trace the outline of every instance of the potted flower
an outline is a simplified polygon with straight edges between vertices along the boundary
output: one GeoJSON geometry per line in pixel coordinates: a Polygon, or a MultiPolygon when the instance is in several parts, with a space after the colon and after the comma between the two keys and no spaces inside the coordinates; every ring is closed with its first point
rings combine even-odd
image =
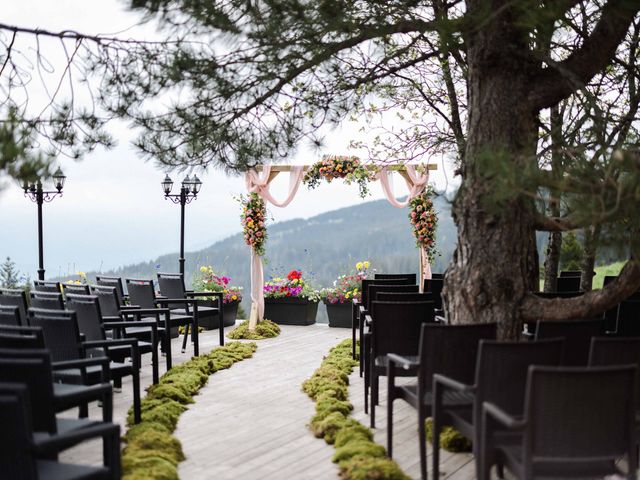
{"type": "Polygon", "coordinates": [[[367,278],[368,270],[370,266],[370,261],[357,262],[355,272],[339,276],[334,282],[333,288],[326,288],[321,291],[322,298],[326,306],[330,327],[351,327],[352,319],[352,299],[360,299],[362,284],[362,280],[367,278]]]}
{"type": "MultiPolygon", "coordinates": [[[[242,299],[242,287],[230,285],[230,278],[223,275],[219,275],[215,273],[211,266],[202,266],[198,277],[194,280],[193,285],[195,290],[203,292],[209,292],[223,293],[223,302],[224,326],[232,326],[235,324],[238,311],[238,307],[242,299]]],[[[218,328],[218,320],[213,317],[205,317],[200,321],[200,325],[209,330],[214,328],[218,328]]],[[[200,297],[212,304],[216,297],[200,297]]]]}
{"type": "Polygon", "coordinates": [[[310,325],[315,323],[320,293],[309,285],[304,279],[300,270],[291,270],[285,278],[274,277],[264,285],[265,308],[264,317],[279,324],[294,325],[310,325]]]}

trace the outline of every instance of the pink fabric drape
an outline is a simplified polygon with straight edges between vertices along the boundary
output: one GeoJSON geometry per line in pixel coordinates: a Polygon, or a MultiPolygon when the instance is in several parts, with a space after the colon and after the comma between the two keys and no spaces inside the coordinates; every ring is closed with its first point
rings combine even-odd
{"type": "MultiPolygon", "coordinates": [[[[267,165],[263,167],[262,175],[253,169],[246,172],[245,179],[247,190],[251,193],[256,193],[266,202],[278,207],[285,207],[290,204],[296,194],[304,176],[304,166],[293,166],[290,173],[289,190],[286,198],[282,201],[278,201],[271,195],[269,186],[271,170],[271,166],[267,165]]],[[[264,310],[264,275],[262,259],[252,248],[251,253],[251,294],[252,304],[250,318],[250,328],[253,328],[257,322],[263,320],[264,310]]]]}
{"type": "MultiPolygon", "coordinates": [[[[426,187],[429,177],[429,171],[427,168],[423,174],[418,173],[414,166],[406,165],[407,178],[404,179],[409,190],[406,202],[401,202],[396,199],[393,189],[393,185],[389,176],[389,172],[386,168],[382,168],[376,175],[376,179],[380,180],[383,191],[390,204],[397,208],[403,208],[408,206],[411,199],[424,191],[426,187]]],[[[421,267],[421,279],[420,284],[422,289],[423,279],[430,279],[432,275],[429,259],[424,248],[420,249],[421,267]]]]}

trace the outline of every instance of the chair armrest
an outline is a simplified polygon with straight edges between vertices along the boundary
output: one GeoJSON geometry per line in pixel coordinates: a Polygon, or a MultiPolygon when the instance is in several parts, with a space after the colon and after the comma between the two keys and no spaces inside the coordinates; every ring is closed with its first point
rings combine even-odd
{"type": "Polygon", "coordinates": [[[196,299],[180,298],[182,299],[174,298],[156,298],[156,303],[160,304],[161,305],[174,304],[197,305],[198,300],[196,299]]]}
{"type": "Polygon", "coordinates": [[[102,365],[104,368],[105,364],[108,370],[110,362],[110,360],[108,357],[92,357],[90,358],[81,359],[73,360],[69,360],[52,362],[52,370],[60,370],[73,368],[77,368],[96,365],[102,365]]]}
{"type": "Polygon", "coordinates": [[[140,306],[138,305],[120,305],[120,310],[135,309],[140,309],[140,306]]]}
{"type": "Polygon", "coordinates": [[[134,325],[131,321],[113,321],[103,322],[103,327],[108,330],[111,329],[136,326],[136,327],[143,326],[147,326],[152,328],[150,329],[157,329],[157,322],[154,320],[142,320],[140,321],[136,321],[134,325]]]}
{"type": "Polygon", "coordinates": [[[166,308],[150,308],[146,309],[138,308],[133,309],[121,309],[120,312],[121,316],[134,315],[160,314],[170,313],[170,309],[166,308]]]}
{"type": "Polygon", "coordinates": [[[526,426],[526,422],[510,415],[496,405],[490,402],[483,402],[482,409],[483,407],[483,415],[488,416],[501,425],[501,426],[510,430],[522,430],[526,426]]]}
{"type": "Polygon", "coordinates": [[[434,392],[436,384],[443,386],[445,390],[455,390],[461,392],[473,392],[477,389],[475,385],[471,385],[465,384],[454,379],[441,374],[434,374],[433,378],[434,388],[434,392]]]}
{"type": "Polygon", "coordinates": [[[373,321],[371,316],[368,314],[365,315],[364,325],[367,326],[371,326],[373,321]]]}
{"type": "MultiPolygon", "coordinates": [[[[132,346],[137,346],[137,339],[110,339],[106,340],[99,340],[82,342],[82,345],[86,348],[102,347],[119,346],[123,346],[127,345],[132,346]]],[[[132,326],[130,324],[126,326],[132,326]]]]}
{"type": "Polygon", "coordinates": [[[446,324],[446,318],[442,316],[436,314],[434,318],[435,322],[440,323],[446,324]]]}
{"type": "Polygon", "coordinates": [[[104,395],[108,395],[112,394],[113,387],[111,383],[102,383],[100,384],[88,385],[83,388],[73,392],[72,394],[63,395],[60,397],[57,395],[54,396],[54,401],[59,401],[59,398],[71,398],[76,401],[97,399],[101,399],[104,395]]]}
{"type": "Polygon", "coordinates": [[[74,446],[85,440],[99,437],[106,438],[110,437],[112,441],[116,441],[120,433],[120,426],[112,423],[103,423],[78,429],[52,435],[52,436],[34,441],[33,446],[34,451],[38,454],[47,454],[56,453],[74,446]]]}
{"type": "Polygon", "coordinates": [[[222,298],[224,293],[220,292],[201,292],[187,291],[186,294],[187,297],[196,297],[201,296],[199,297],[208,296],[222,298]]]}
{"type": "Polygon", "coordinates": [[[403,357],[397,354],[389,353],[391,354],[387,354],[387,357],[390,368],[392,363],[393,364],[401,367],[406,370],[410,370],[411,368],[418,367],[420,363],[405,357],[403,357]]]}

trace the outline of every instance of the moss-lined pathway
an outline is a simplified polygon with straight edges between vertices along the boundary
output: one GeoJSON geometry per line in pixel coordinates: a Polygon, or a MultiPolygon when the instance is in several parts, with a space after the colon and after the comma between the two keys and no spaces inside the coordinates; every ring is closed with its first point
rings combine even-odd
{"type": "Polygon", "coordinates": [[[175,434],[180,439],[187,459],[179,465],[180,478],[190,480],[223,479],[336,479],[338,470],[331,460],[334,449],[315,438],[306,426],[314,411],[315,405],[301,390],[301,384],[317,368],[329,349],[343,339],[350,337],[351,329],[334,329],[322,324],[304,327],[284,326],[279,337],[258,342],[258,350],[250,361],[236,363],[232,369],[215,373],[195,399],[197,403],[181,416],[175,434]]]}

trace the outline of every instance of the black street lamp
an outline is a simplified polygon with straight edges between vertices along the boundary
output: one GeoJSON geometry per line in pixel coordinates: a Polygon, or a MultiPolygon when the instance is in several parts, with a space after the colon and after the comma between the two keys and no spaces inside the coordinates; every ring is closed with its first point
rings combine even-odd
{"type": "Polygon", "coordinates": [[[166,198],[171,200],[175,204],[180,204],[181,208],[180,252],[179,263],[179,272],[184,276],[184,265],[185,261],[184,254],[184,237],[185,215],[185,205],[191,203],[197,196],[200,190],[202,183],[199,178],[195,175],[191,178],[187,175],[182,182],[179,194],[170,194],[173,184],[172,180],[167,174],[161,184],[166,198]]]}
{"type": "Polygon", "coordinates": [[[24,195],[37,204],[38,218],[38,243],[39,257],[38,280],[45,280],[45,273],[43,257],[43,233],[42,210],[42,206],[44,202],[50,203],[56,196],[62,196],[62,190],[66,181],[66,177],[59,167],[53,175],[54,185],[55,190],[47,191],[43,190],[42,184],[39,180],[35,183],[23,182],[24,195]]]}

